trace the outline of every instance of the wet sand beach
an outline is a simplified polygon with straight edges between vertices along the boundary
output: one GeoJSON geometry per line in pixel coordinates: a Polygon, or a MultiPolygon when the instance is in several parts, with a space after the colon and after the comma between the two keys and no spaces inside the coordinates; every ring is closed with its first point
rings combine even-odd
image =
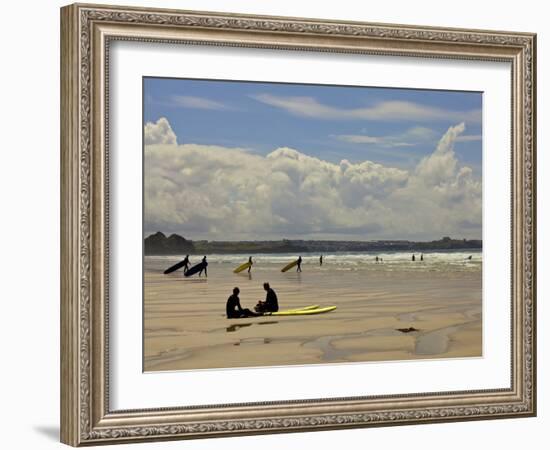
{"type": "Polygon", "coordinates": [[[281,264],[257,262],[250,273],[233,274],[232,269],[239,265],[225,258],[209,263],[208,278],[185,278],[180,271],[164,276],[159,268],[166,267],[166,262],[159,258],[146,260],[144,276],[144,370],[149,371],[291,365],[482,356],[482,289],[481,262],[438,270],[441,266],[399,265],[335,265],[328,256],[321,268],[313,257],[305,260],[302,273],[280,271],[281,264]],[[225,303],[234,286],[239,286],[242,307],[251,308],[266,296],[261,285],[267,280],[277,293],[280,309],[297,308],[313,304],[338,306],[335,311],[320,315],[229,319],[225,318],[225,303]]]}

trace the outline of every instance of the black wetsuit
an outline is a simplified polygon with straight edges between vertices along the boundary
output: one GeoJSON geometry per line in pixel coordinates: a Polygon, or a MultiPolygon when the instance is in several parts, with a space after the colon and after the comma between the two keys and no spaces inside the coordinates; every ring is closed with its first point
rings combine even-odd
{"type": "Polygon", "coordinates": [[[202,260],[202,262],[204,265],[203,269],[202,267],[199,273],[199,278],[202,274],[204,270],[205,273],[206,278],[207,276],[207,266],[208,264],[206,260],[206,258],[205,256],[202,260]]]}
{"type": "Polygon", "coordinates": [[[188,257],[186,257],[183,262],[183,270],[184,274],[186,273],[189,268],[189,266],[190,262],[188,257]]]}
{"type": "Polygon", "coordinates": [[[240,304],[240,300],[237,294],[232,294],[228,299],[226,305],[226,312],[227,318],[240,318],[256,316],[259,315],[247,309],[243,309],[240,304]]]}
{"type": "Polygon", "coordinates": [[[273,312],[277,312],[279,308],[278,305],[278,301],[277,296],[275,292],[272,288],[269,288],[266,295],[266,299],[264,305],[263,304],[265,312],[266,311],[273,312]]]}
{"type": "Polygon", "coordinates": [[[243,310],[240,304],[240,300],[238,296],[239,295],[233,294],[228,298],[226,306],[226,314],[228,318],[236,318],[241,317],[243,310]]]}

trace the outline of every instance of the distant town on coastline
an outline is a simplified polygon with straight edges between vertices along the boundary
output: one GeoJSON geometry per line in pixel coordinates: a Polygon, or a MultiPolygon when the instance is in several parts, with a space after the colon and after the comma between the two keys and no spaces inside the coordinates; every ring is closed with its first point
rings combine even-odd
{"type": "Polygon", "coordinates": [[[144,238],[144,255],[170,255],[193,254],[244,254],[275,253],[324,252],[359,251],[379,252],[386,251],[419,251],[465,249],[482,249],[482,240],[455,239],[447,236],[438,240],[417,242],[405,240],[340,241],[336,240],[290,240],[286,239],[263,241],[211,241],[201,240],[193,241],[176,234],[168,236],[159,231],[144,238]]]}

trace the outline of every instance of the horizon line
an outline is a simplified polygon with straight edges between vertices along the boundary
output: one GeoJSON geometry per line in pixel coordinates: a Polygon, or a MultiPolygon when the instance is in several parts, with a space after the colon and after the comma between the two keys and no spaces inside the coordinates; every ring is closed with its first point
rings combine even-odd
{"type": "Polygon", "coordinates": [[[447,240],[456,241],[482,241],[482,238],[458,238],[450,236],[443,236],[437,239],[425,240],[398,239],[394,238],[365,239],[361,240],[347,239],[302,239],[298,238],[290,239],[285,237],[276,239],[262,239],[244,240],[240,239],[234,240],[221,240],[195,239],[187,238],[178,233],[174,232],[168,234],[161,231],[153,232],[143,238],[146,239],[159,233],[163,234],[166,238],[175,235],[192,242],[258,242],[297,241],[309,241],[332,242],[379,242],[383,241],[390,242],[431,242],[447,240]]]}

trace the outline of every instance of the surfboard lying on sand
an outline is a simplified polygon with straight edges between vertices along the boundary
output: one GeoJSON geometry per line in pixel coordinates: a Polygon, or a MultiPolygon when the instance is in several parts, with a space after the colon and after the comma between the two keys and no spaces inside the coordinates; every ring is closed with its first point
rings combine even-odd
{"type": "Polygon", "coordinates": [[[247,262],[237,267],[233,272],[235,273],[239,273],[247,269],[252,265],[250,262],[247,262]]]}
{"type": "Polygon", "coordinates": [[[292,309],[284,310],[284,312],[295,311],[301,311],[314,309],[319,308],[319,305],[311,305],[300,308],[296,308],[292,309]]]}
{"type": "Polygon", "coordinates": [[[189,269],[188,271],[184,273],[185,277],[188,277],[194,275],[194,274],[199,272],[205,268],[209,264],[206,262],[202,262],[198,264],[189,269]]]}
{"type": "Polygon", "coordinates": [[[185,259],[170,267],[163,272],[165,274],[169,274],[179,269],[184,266],[185,262],[185,259]]]}
{"type": "Polygon", "coordinates": [[[285,272],[294,267],[298,264],[298,260],[294,260],[296,261],[291,262],[281,269],[281,272],[285,272]]]}
{"type": "Polygon", "coordinates": [[[330,306],[321,308],[319,307],[310,309],[294,310],[285,310],[276,312],[268,313],[264,313],[264,315],[279,316],[302,315],[310,315],[324,313],[332,311],[336,309],[336,306],[330,306]]]}

